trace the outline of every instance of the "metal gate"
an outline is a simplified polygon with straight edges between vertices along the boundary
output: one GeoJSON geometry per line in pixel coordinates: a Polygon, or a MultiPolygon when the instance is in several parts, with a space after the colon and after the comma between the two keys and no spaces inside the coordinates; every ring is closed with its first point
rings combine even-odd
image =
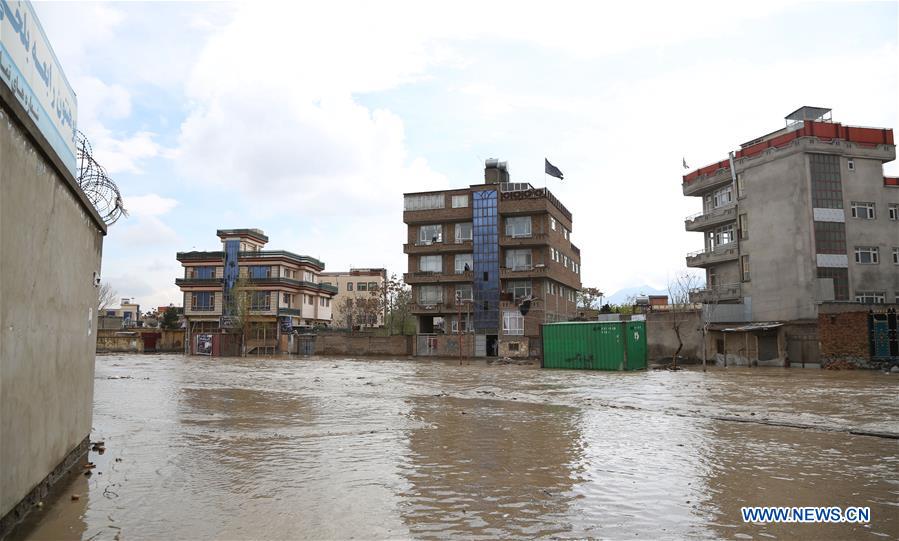
{"type": "Polygon", "coordinates": [[[294,335],[295,345],[295,352],[300,355],[315,355],[315,335],[294,335]]]}
{"type": "Polygon", "coordinates": [[[475,334],[475,357],[487,357],[487,351],[486,342],[487,336],[483,334],[475,334]]]}
{"type": "Polygon", "coordinates": [[[791,335],[786,337],[787,355],[790,367],[803,367],[820,368],[819,344],[816,336],[791,335]]]}
{"type": "Polygon", "coordinates": [[[871,357],[873,361],[899,362],[899,338],[897,338],[897,314],[895,309],[891,308],[884,313],[876,313],[870,312],[868,316],[869,344],[871,357]]]}

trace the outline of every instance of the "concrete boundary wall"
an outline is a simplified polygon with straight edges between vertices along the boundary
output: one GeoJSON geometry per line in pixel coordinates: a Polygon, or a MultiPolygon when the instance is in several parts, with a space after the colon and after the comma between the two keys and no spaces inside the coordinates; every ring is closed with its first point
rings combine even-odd
{"type": "Polygon", "coordinates": [[[365,333],[353,333],[320,331],[315,336],[315,353],[325,355],[341,355],[364,356],[368,355],[399,356],[407,356],[412,354],[412,344],[413,336],[377,336],[365,333]]]}

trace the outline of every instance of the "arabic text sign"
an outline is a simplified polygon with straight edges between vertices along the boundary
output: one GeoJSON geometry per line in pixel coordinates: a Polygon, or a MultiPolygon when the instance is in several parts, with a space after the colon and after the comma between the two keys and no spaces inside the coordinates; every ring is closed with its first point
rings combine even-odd
{"type": "Polygon", "coordinates": [[[72,174],[76,176],[75,139],[77,115],[77,100],[73,90],[69,84],[29,1],[25,0],[0,0],[0,79],[12,92],[27,111],[53,149],[72,174]]]}

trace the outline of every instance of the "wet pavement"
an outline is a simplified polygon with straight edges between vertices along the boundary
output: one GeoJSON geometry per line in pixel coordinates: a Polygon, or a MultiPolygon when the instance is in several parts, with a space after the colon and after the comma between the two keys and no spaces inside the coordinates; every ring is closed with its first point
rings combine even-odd
{"type": "Polygon", "coordinates": [[[97,466],[90,477],[74,474],[12,535],[12,539],[419,539],[574,538],[648,539],[717,538],[754,539],[899,539],[899,440],[854,433],[899,434],[899,375],[875,372],[728,368],[702,371],[615,373],[560,371],[448,361],[334,359],[210,358],[173,355],[110,355],[97,357],[93,440],[104,440],[106,451],[88,456],[97,466]],[[871,524],[744,524],[739,509],[749,505],[820,506],[870,506],[871,524]]]}

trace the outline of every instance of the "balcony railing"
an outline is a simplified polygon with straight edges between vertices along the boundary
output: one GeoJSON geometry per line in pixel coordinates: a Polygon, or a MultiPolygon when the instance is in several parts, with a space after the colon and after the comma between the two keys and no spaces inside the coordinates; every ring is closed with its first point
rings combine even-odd
{"type": "Polygon", "coordinates": [[[688,267],[699,267],[720,262],[736,259],[740,255],[735,242],[721,245],[711,250],[700,250],[688,253],[686,257],[686,262],[688,267]]]}
{"type": "Polygon", "coordinates": [[[472,271],[457,273],[448,271],[436,272],[419,271],[419,272],[404,273],[404,280],[407,284],[420,283],[458,282],[467,282],[472,280],[472,271]]]}
{"type": "Polygon", "coordinates": [[[217,286],[223,283],[223,278],[175,278],[175,285],[180,287],[189,286],[217,286]]]}
{"type": "Polygon", "coordinates": [[[718,225],[725,222],[734,221],[736,218],[736,208],[734,204],[694,214],[685,218],[685,227],[687,231],[697,230],[718,225]]]}
{"type": "Polygon", "coordinates": [[[712,304],[721,301],[726,301],[737,300],[741,298],[742,289],[740,283],[735,283],[731,284],[721,284],[709,287],[691,289],[689,293],[691,302],[695,303],[712,304]]]}

